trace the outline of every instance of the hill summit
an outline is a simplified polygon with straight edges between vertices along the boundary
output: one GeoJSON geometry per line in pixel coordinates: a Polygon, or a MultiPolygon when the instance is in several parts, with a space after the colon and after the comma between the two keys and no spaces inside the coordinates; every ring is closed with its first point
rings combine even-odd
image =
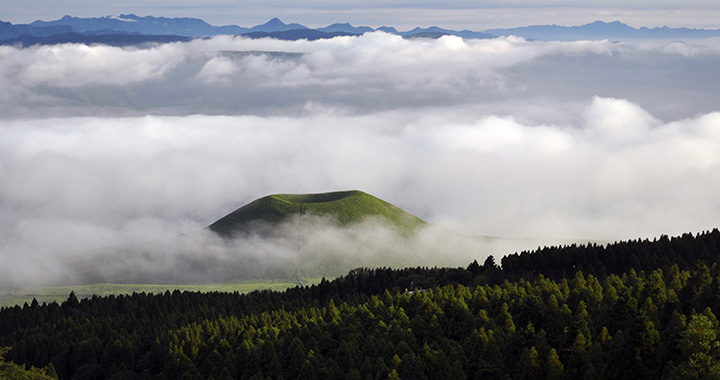
{"type": "Polygon", "coordinates": [[[311,215],[330,218],[339,225],[347,225],[359,222],[369,217],[378,217],[402,231],[410,231],[419,226],[426,224],[423,220],[391,204],[364,192],[357,190],[309,194],[281,194],[269,195],[254,201],[236,210],[213,223],[208,228],[224,237],[231,237],[239,235],[257,232],[259,228],[273,227],[296,216],[311,215]]]}

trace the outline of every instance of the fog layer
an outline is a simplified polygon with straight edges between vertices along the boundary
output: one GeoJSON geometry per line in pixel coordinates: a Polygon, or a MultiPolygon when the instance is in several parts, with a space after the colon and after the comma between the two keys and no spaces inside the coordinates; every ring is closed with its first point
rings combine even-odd
{"type": "Polygon", "coordinates": [[[288,276],[299,268],[305,274],[338,274],[344,265],[466,265],[471,260],[533,247],[539,240],[498,240],[466,237],[485,236],[609,241],[716,228],[720,210],[720,114],[717,104],[719,41],[616,44],[605,41],[568,43],[529,42],[515,38],[469,41],[447,36],[436,40],[404,40],[381,32],[364,36],[311,42],[252,40],[226,37],[140,49],[68,45],[22,49],[0,47],[0,108],[5,116],[0,123],[0,285],[92,281],[211,281],[250,276],[288,276]],[[217,238],[204,227],[240,206],[267,194],[319,192],[350,189],[364,190],[437,225],[414,236],[399,234],[372,220],[352,228],[329,227],[324,221],[306,222],[302,249],[298,244],[298,227],[290,223],[277,239],[250,238],[231,242],[217,238]]]}
{"type": "Polygon", "coordinates": [[[254,40],[225,36],[185,43],[166,44],[142,49],[76,45],[39,46],[23,49],[0,47],[0,83],[4,90],[0,95],[0,110],[5,117],[74,116],[122,116],[212,114],[297,115],[313,105],[340,108],[350,112],[364,112],[411,107],[471,105],[487,113],[514,114],[529,113],[538,105],[549,110],[532,114],[533,118],[555,116],[548,104],[576,104],[597,96],[627,98],[667,121],[715,111],[716,89],[720,87],[720,77],[714,74],[720,54],[720,38],[692,42],[614,43],[608,41],[552,42],[531,42],[512,37],[487,40],[464,40],[450,35],[434,40],[407,40],[397,36],[376,32],[357,37],[345,37],[315,41],[254,40]]]}

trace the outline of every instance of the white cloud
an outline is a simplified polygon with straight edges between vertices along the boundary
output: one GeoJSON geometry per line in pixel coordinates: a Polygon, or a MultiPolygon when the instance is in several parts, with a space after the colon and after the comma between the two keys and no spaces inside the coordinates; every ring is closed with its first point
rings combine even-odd
{"type": "Polygon", "coordinates": [[[647,112],[638,106],[626,100],[621,100],[609,98],[603,98],[595,97],[593,100],[593,106],[587,109],[583,116],[586,125],[593,133],[594,137],[601,139],[606,139],[616,144],[625,142],[632,139],[634,143],[638,143],[642,140],[647,139],[647,131],[661,123],[647,112]]]}
{"type": "Polygon", "coordinates": [[[507,67],[538,56],[558,52],[571,52],[575,54],[591,54],[606,53],[610,50],[607,42],[552,43],[531,43],[513,37],[490,40],[463,40],[459,37],[445,36],[435,40],[407,40],[398,36],[378,32],[356,37],[344,37],[315,41],[302,41],[254,40],[222,36],[207,40],[198,40],[188,43],[166,44],[146,49],[124,48],[71,44],[33,47],[25,49],[2,47],[3,72],[9,81],[14,75],[19,81],[19,85],[38,85],[54,87],[77,87],[97,85],[118,86],[166,79],[171,71],[185,71],[178,64],[203,58],[207,59],[197,73],[197,78],[209,85],[217,79],[230,80],[229,76],[238,71],[244,76],[265,86],[273,85],[302,84],[308,81],[319,84],[351,83],[356,86],[361,83],[390,81],[403,86],[444,86],[460,84],[474,77],[481,80],[500,68],[507,67]],[[245,53],[233,63],[224,51],[245,53]],[[303,56],[272,54],[286,52],[303,53],[303,56]],[[197,52],[210,52],[209,56],[197,52]]]}
{"type": "MultiPolygon", "coordinates": [[[[297,254],[292,242],[251,239],[229,246],[201,228],[245,203],[266,194],[362,189],[433,222],[469,234],[521,237],[596,239],[614,240],[715,228],[720,210],[716,193],[720,186],[720,119],[716,99],[720,78],[714,74],[720,51],[716,40],[691,43],[533,42],[515,38],[469,41],[447,36],[436,40],[406,40],[380,32],[371,34],[317,41],[254,40],[225,37],[139,49],[63,45],[22,49],[0,46],[0,112],[0,256],[14,272],[0,274],[15,284],[42,275],[54,280],[71,280],[81,268],[85,279],[118,278],[172,278],[172,273],[195,273],[197,279],[241,267],[238,256],[253,263],[249,268],[263,268],[262,256],[279,263],[297,254]]],[[[408,242],[390,234],[383,239],[409,252],[425,249],[462,255],[442,258],[456,264],[472,255],[505,254],[519,246],[437,237],[435,231],[408,242]]],[[[356,230],[327,231],[312,242],[318,251],[331,252],[339,241],[362,241],[356,230]]],[[[368,246],[368,261],[382,254],[382,244],[368,246]]],[[[359,231],[383,234],[371,223],[359,231]]],[[[357,255],[359,245],[353,243],[342,251],[357,255]]]]}
{"type": "Polygon", "coordinates": [[[179,63],[182,58],[181,51],[171,44],[149,49],[125,49],[101,45],[91,46],[76,44],[65,44],[63,45],[41,46],[5,51],[6,57],[14,59],[3,63],[18,73],[18,79],[26,84],[65,87],[78,87],[92,85],[123,85],[133,83],[158,80],[170,69],[179,63]]]}
{"type": "MultiPolygon", "coordinates": [[[[277,192],[314,192],[356,188],[370,192],[438,224],[476,235],[603,239],[613,240],[714,228],[720,207],[715,191],[720,187],[720,114],[714,113],[664,124],[630,101],[597,97],[587,104],[574,125],[522,124],[512,116],[478,115],[463,107],[369,113],[360,115],[313,111],[303,117],[209,116],[170,117],[30,119],[0,122],[0,132],[4,137],[0,152],[0,206],[3,256],[22,263],[27,257],[59,263],[55,273],[61,277],[79,261],[108,260],[118,252],[138,259],[117,262],[104,270],[116,277],[138,262],[164,262],[176,250],[180,258],[208,249],[213,263],[218,265],[230,255],[222,243],[204,235],[202,227],[254,198],[277,192]]],[[[501,248],[464,242],[457,247],[474,247],[477,255],[510,253],[493,251],[501,248]]],[[[319,235],[317,244],[331,244],[319,235]]]]}
{"type": "MultiPolygon", "coordinates": [[[[85,115],[171,114],[182,115],[197,113],[226,114],[295,114],[311,102],[358,112],[370,112],[382,109],[473,104],[487,112],[506,112],[518,115],[523,112],[551,114],[564,118],[564,108],[553,109],[555,104],[572,103],[597,95],[630,99],[661,119],[671,120],[713,111],[715,106],[711,98],[720,82],[712,73],[720,53],[720,47],[714,39],[682,45],[675,43],[649,43],[615,44],[607,41],[553,42],[532,42],[512,37],[489,40],[464,40],[449,35],[436,40],[409,40],[383,33],[372,33],[359,37],[345,37],[315,41],[253,40],[228,36],[164,45],[147,49],[125,49],[102,46],[63,45],[27,48],[0,47],[0,82],[5,90],[0,96],[0,111],[7,117],[85,115]],[[531,110],[541,100],[548,105],[531,110]]],[[[555,117],[542,122],[566,122],[555,117]]]]}
{"type": "Polygon", "coordinates": [[[218,83],[229,83],[230,81],[227,77],[237,71],[237,68],[230,59],[223,57],[213,57],[204,65],[197,75],[198,79],[207,84],[218,83]]]}

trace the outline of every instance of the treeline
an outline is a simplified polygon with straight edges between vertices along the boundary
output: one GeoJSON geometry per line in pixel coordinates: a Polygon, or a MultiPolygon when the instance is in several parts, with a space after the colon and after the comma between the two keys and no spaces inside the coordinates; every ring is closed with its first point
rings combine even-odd
{"type": "MultiPolygon", "coordinates": [[[[719,232],[715,231],[671,239],[549,249],[517,255],[497,266],[491,257],[482,266],[475,262],[464,268],[357,269],[338,279],[282,292],[261,291],[248,294],[172,292],[77,299],[73,294],[64,302],[0,309],[0,346],[12,347],[6,358],[23,365],[46,368],[61,379],[410,379],[593,379],[616,378],[659,379],[720,379],[720,350],[718,321],[715,314],[720,308],[719,232]],[[567,278],[556,268],[547,275],[533,269],[538,255],[585,255],[585,261],[559,257],[558,262],[567,278]],[[633,268],[632,261],[617,257],[635,246],[655,256],[656,269],[633,268]],[[585,273],[600,268],[625,272],[605,275],[585,273]],[[602,262],[611,248],[616,259],[612,264],[602,262]]],[[[638,261],[647,261],[644,253],[633,252],[638,261]]]]}
{"type": "Polygon", "coordinates": [[[406,268],[402,269],[380,268],[371,269],[363,268],[353,270],[347,275],[321,285],[318,293],[322,295],[358,292],[366,294],[377,294],[385,290],[401,290],[417,288],[430,288],[450,284],[474,285],[500,284],[506,281],[515,282],[521,279],[528,281],[536,280],[540,276],[557,281],[572,277],[579,271],[602,279],[611,274],[625,274],[631,269],[648,272],[658,269],[666,270],[674,265],[683,270],[692,270],[699,261],[710,265],[720,261],[720,230],[716,229],[694,235],[689,233],[671,238],[665,235],[652,240],[640,239],[604,245],[593,243],[582,245],[575,244],[558,247],[545,247],[532,251],[511,254],[501,259],[501,265],[497,264],[493,256],[488,257],[481,266],[476,260],[466,268],[406,268]]]}
{"type": "Polygon", "coordinates": [[[677,265],[681,269],[692,269],[699,260],[709,263],[713,263],[719,260],[720,244],[720,231],[714,230],[695,235],[687,233],[679,237],[670,238],[665,235],[652,240],[640,239],[606,245],[593,244],[558,247],[546,247],[541,249],[508,255],[501,260],[503,274],[503,278],[513,281],[523,278],[527,279],[534,278],[541,274],[550,279],[558,280],[572,276],[578,270],[601,277],[613,274],[627,273],[631,268],[637,271],[643,270],[647,272],[660,268],[668,268],[672,265],[677,265]]]}

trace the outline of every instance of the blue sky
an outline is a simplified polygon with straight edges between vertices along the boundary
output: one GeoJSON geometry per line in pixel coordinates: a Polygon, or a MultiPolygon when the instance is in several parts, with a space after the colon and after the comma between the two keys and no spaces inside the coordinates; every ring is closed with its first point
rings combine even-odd
{"type": "Polygon", "coordinates": [[[57,19],[66,14],[83,17],[92,17],[125,13],[174,17],[200,17],[214,25],[231,24],[250,26],[260,24],[272,17],[279,17],[287,22],[297,22],[313,27],[325,26],[335,22],[349,22],[354,24],[371,26],[392,25],[402,29],[423,26],[437,25],[448,28],[482,30],[491,28],[543,24],[577,25],[598,20],[609,21],[620,20],[634,26],[660,26],[706,28],[720,28],[720,3],[714,0],[679,1],[673,0],[598,1],[594,0],[576,1],[559,0],[537,1],[533,0],[487,1],[455,1],[450,4],[436,1],[347,1],[303,0],[299,1],[277,0],[263,1],[259,0],[241,1],[219,0],[204,1],[196,0],[175,1],[161,0],[152,1],[128,0],[121,2],[111,2],[91,0],[60,1],[52,0],[5,0],[0,20],[16,23],[28,23],[38,19],[47,20],[57,19]]]}

